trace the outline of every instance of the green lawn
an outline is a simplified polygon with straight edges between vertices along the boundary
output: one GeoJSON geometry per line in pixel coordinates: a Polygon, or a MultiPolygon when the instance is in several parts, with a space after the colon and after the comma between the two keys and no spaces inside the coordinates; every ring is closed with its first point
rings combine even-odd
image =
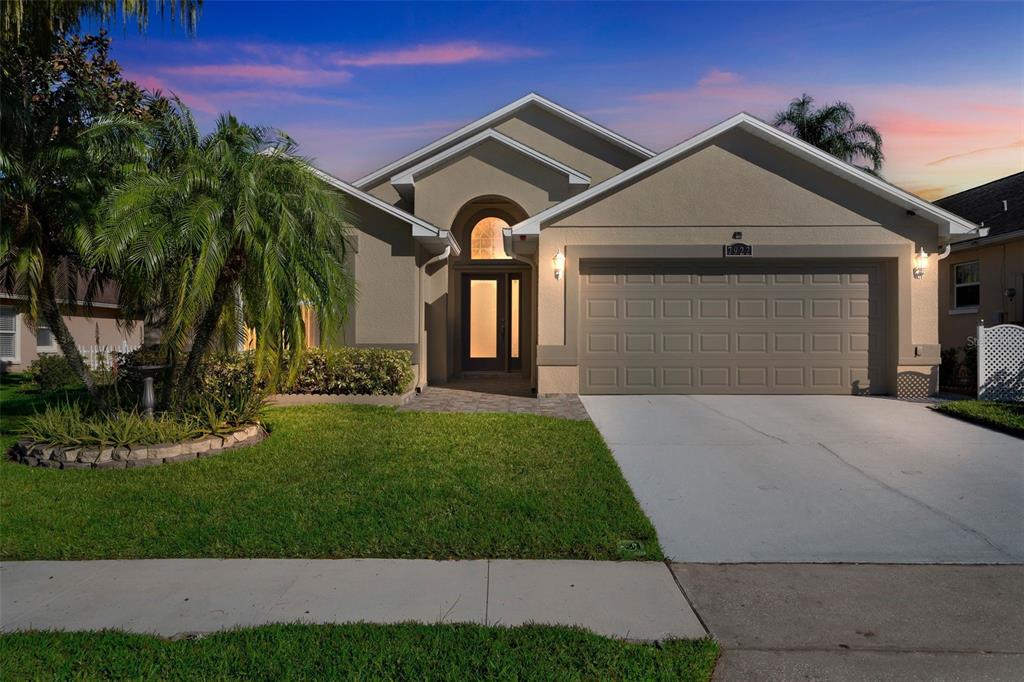
{"type": "Polygon", "coordinates": [[[0,374],[0,447],[4,452],[16,441],[16,432],[24,418],[44,408],[47,403],[60,403],[78,400],[82,397],[83,389],[73,389],[44,393],[34,390],[25,390],[31,385],[25,376],[17,374],[0,374]]]}
{"type": "MultiPolygon", "coordinates": [[[[596,428],[590,423],[514,414],[445,414],[398,412],[391,408],[326,405],[269,410],[272,435],[260,445],[186,463],[141,469],[65,471],[28,467],[9,461],[0,462],[0,560],[204,557],[312,557],[662,559],[655,532],[636,501],[596,428]]],[[[5,433],[12,429],[6,394],[1,407],[5,433]]]]}
{"type": "Polygon", "coordinates": [[[935,407],[936,411],[1006,432],[1024,438],[1024,403],[1013,403],[970,400],[959,400],[944,403],[935,407]]]}
{"type": "Polygon", "coordinates": [[[0,677],[8,679],[271,680],[477,680],[647,680],[708,681],[719,650],[712,640],[663,642],[660,646],[629,643],[600,637],[577,629],[540,626],[508,628],[461,625],[278,625],[224,632],[197,639],[170,641],[154,637],[113,632],[85,633],[28,632],[0,636],[0,677]]]}

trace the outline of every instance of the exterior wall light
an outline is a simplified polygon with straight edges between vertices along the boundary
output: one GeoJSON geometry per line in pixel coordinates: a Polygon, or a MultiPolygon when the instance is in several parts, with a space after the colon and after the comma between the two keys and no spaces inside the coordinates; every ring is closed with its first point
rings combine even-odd
{"type": "Polygon", "coordinates": [[[555,280],[561,279],[564,273],[565,265],[565,256],[559,249],[552,259],[555,280]]]}
{"type": "Polygon", "coordinates": [[[928,264],[928,257],[922,246],[918,253],[914,256],[913,265],[913,275],[915,279],[920,279],[924,277],[928,264]]]}

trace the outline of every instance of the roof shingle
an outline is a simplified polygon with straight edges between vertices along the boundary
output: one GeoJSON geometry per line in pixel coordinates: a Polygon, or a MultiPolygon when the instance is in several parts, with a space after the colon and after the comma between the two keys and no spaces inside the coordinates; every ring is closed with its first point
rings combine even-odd
{"type": "Polygon", "coordinates": [[[988,237],[1003,234],[1024,228],[1024,171],[945,197],[934,202],[938,206],[989,229],[988,237]]]}

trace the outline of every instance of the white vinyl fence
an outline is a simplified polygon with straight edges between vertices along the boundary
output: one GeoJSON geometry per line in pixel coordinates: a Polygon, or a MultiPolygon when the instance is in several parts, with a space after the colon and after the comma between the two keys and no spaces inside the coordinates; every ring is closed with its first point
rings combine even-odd
{"type": "Polygon", "coordinates": [[[977,327],[978,398],[982,400],[1013,401],[1024,401],[1024,326],[1009,324],[1003,324],[987,328],[982,326],[977,327]]]}
{"type": "Polygon", "coordinates": [[[137,349],[141,346],[137,344],[129,344],[123,340],[119,346],[111,346],[105,345],[79,346],[79,350],[85,363],[90,369],[95,370],[106,368],[112,369],[116,363],[117,357],[116,353],[126,353],[137,349]]]}

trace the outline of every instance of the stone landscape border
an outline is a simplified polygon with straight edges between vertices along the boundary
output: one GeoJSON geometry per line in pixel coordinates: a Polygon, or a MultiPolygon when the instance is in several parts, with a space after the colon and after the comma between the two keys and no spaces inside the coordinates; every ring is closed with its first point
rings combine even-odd
{"type": "Polygon", "coordinates": [[[355,394],[306,394],[302,393],[286,394],[274,394],[269,398],[268,405],[277,407],[328,404],[341,404],[387,406],[399,406],[407,404],[415,394],[415,388],[401,394],[379,395],[355,394]]]}
{"type": "Polygon", "coordinates": [[[136,445],[116,447],[61,447],[22,441],[14,446],[14,459],[26,465],[65,469],[117,469],[146,467],[169,463],[181,462],[214,455],[224,451],[257,444],[269,435],[262,425],[253,424],[222,436],[212,435],[186,442],[149,445],[136,445]]]}

